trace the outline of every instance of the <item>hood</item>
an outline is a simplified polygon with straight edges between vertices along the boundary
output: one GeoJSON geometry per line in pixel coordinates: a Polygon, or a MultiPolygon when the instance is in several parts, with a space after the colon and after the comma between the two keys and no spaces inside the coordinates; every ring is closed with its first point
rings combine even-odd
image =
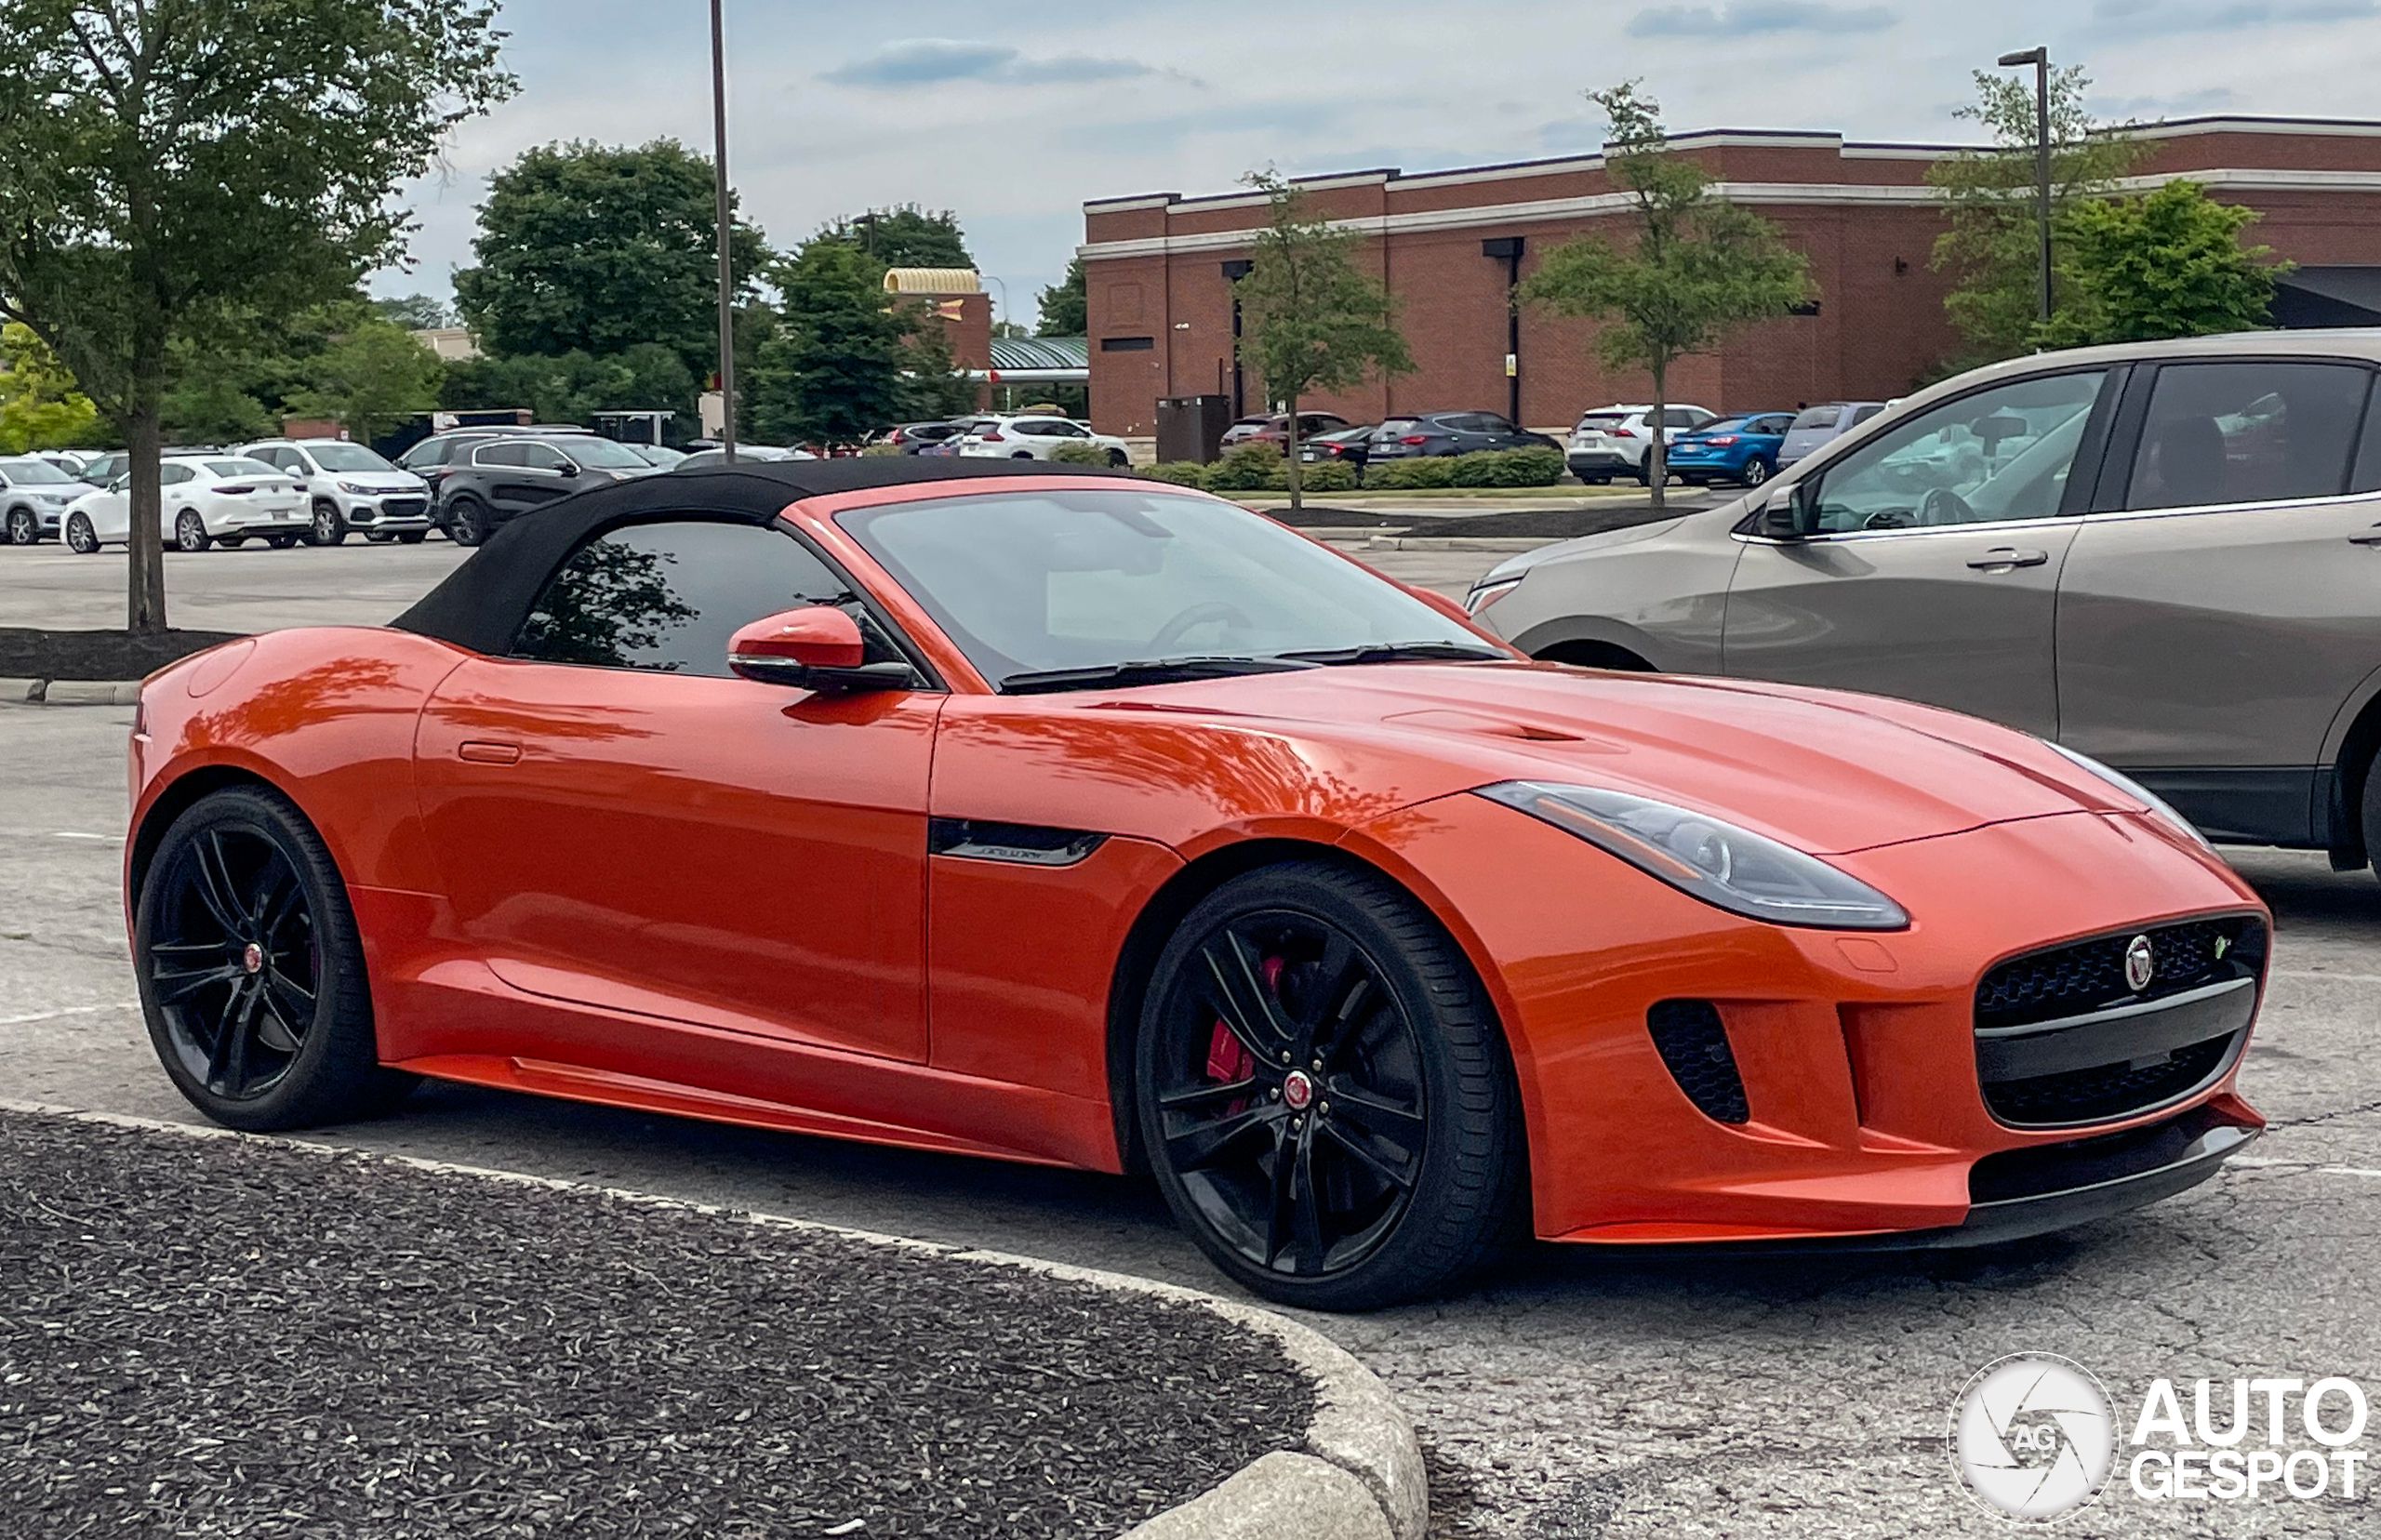
{"type": "Polygon", "coordinates": [[[1719,816],[1819,856],[1922,840],[2004,821],[2093,810],[2139,812],[2144,808],[2029,736],[1944,710],[1849,693],[1696,677],[1594,672],[1520,662],[1508,665],[1401,664],[1333,668],[1163,685],[1132,694],[1170,710],[1296,722],[1313,734],[1435,759],[1464,787],[1508,779],[1566,780],[1639,793],[1719,816]]]}

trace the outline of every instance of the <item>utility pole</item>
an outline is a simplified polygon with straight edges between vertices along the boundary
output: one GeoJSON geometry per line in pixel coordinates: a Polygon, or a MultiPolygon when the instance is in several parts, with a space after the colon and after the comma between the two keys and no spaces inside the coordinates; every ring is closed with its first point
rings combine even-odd
{"type": "Polygon", "coordinates": [[[2052,317],[2055,300],[2051,224],[2052,213],[2050,127],[2048,107],[2048,47],[2038,46],[2032,49],[2004,54],[1997,61],[2002,68],[2033,64],[2037,78],[2037,135],[2038,228],[2040,257],[2040,319],[2047,324],[2052,317]]]}
{"type": "Polygon", "coordinates": [[[731,230],[725,78],[723,0],[711,0],[711,23],[714,142],[719,350],[718,378],[723,415],[721,440],[724,463],[736,462],[736,400],[733,351],[733,309],[734,279],[730,241],[731,230]]]}

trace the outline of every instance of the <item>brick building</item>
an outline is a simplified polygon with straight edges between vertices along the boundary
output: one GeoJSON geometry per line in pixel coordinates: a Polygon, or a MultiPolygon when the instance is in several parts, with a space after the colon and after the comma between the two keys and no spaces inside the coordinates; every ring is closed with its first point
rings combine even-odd
{"type": "MultiPolygon", "coordinates": [[[[1396,295],[1417,372],[1314,404],[1368,421],[1395,411],[1511,408],[1525,425],[1566,428],[1584,408],[1643,396],[1645,380],[1601,369],[1589,348],[1590,324],[1523,312],[1510,373],[1507,285],[1556,243],[1626,216],[1600,155],[1409,175],[1380,169],[1298,179],[1324,215],[1362,234],[1361,258],[1396,295]]],[[[1848,142],[1832,133],[1709,131],[1671,139],[1710,169],[1717,193],[1768,217],[1810,259],[1816,306],[1745,329],[1717,354],[1683,360],[1670,381],[1670,397],[1724,410],[1902,395],[1955,346],[1941,306],[1948,282],[1927,266],[1942,217],[1923,173],[1953,146],[1848,142]]],[[[1230,279],[1264,203],[1255,193],[1190,198],[1162,192],[1084,204],[1091,405],[1095,425],[1106,432],[1149,434],[1160,397],[1234,392],[1230,279]]],[[[2145,129],[2152,149],[2125,190],[2146,190],[2180,176],[2204,183],[2215,196],[2261,212],[2249,235],[2301,267],[2285,280],[2275,312],[2281,325],[2381,324],[2381,123],[2204,116],[2145,129]]],[[[1239,411],[1263,407],[1254,377],[1241,382],[1239,411]]]]}

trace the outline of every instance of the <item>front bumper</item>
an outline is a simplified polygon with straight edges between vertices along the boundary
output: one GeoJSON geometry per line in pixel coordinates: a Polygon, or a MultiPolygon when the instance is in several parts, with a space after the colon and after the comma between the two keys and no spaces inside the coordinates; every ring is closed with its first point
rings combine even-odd
{"type": "Polygon", "coordinates": [[[432,526],[429,499],[426,495],[397,495],[375,499],[367,498],[352,500],[343,511],[343,516],[349,526],[361,530],[382,531],[426,529],[432,526]]]}

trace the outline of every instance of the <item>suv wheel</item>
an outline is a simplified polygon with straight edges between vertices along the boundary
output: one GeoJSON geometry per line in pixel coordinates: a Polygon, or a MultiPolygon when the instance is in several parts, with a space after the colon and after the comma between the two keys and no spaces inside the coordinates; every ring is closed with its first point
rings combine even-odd
{"type": "Polygon", "coordinates": [[[348,532],[344,517],[336,504],[327,500],[319,500],[313,504],[312,525],[306,536],[308,543],[319,546],[338,546],[345,541],[348,532]]]}
{"type": "Polygon", "coordinates": [[[6,531],[8,543],[22,546],[31,546],[38,542],[40,526],[32,510],[20,507],[9,511],[7,519],[6,531]]]}
{"type": "Polygon", "coordinates": [[[456,498],[448,511],[447,531],[455,544],[469,547],[478,546],[486,538],[487,533],[486,511],[474,498],[464,496],[456,498]]]}

